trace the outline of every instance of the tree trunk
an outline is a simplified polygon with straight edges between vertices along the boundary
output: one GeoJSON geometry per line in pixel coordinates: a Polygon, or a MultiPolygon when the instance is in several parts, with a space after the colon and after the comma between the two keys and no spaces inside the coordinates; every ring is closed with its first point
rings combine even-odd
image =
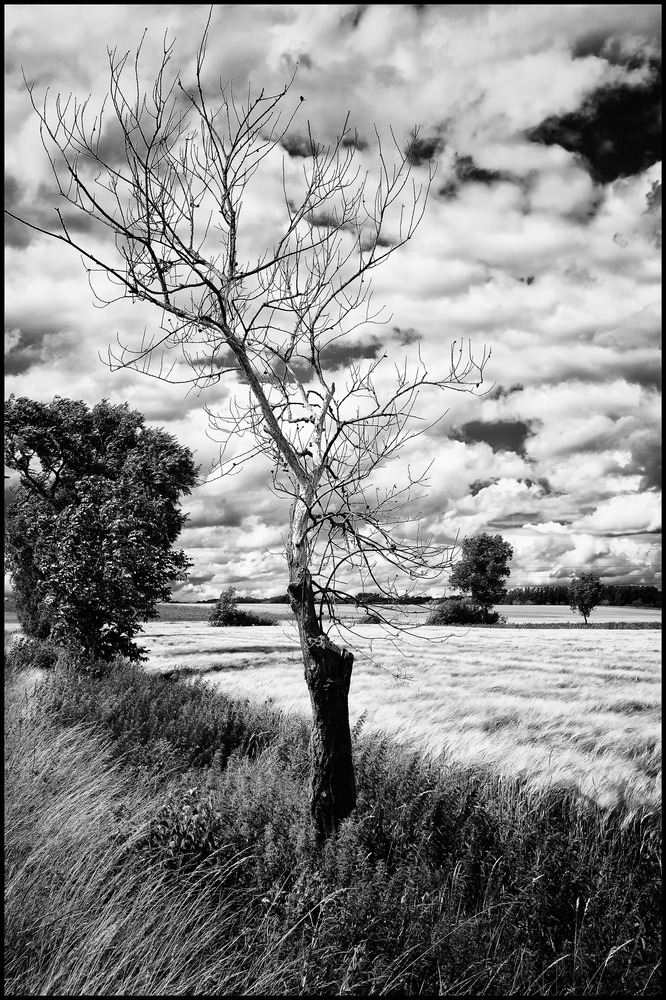
{"type": "Polygon", "coordinates": [[[353,766],[348,708],[348,697],[354,656],[349,650],[336,646],[323,632],[317,618],[310,574],[300,563],[300,559],[289,556],[290,580],[288,590],[291,606],[297,620],[307,685],[311,701],[313,720],[310,749],[311,813],[318,842],[322,843],[335,832],[341,821],[351,813],[356,803],[356,786],[353,766]]]}

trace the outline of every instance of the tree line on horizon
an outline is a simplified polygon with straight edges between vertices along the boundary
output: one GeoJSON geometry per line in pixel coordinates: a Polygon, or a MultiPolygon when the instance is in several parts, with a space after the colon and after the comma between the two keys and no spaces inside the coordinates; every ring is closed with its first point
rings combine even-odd
{"type": "MultiPolygon", "coordinates": [[[[599,606],[625,607],[634,606],[662,608],[662,593],[655,586],[631,584],[604,584],[604,596],[599,606]]],[[[509,589],[501,602],[506,605],[569,605],[569,585],[546,585],[517,587],[509,589]]],[[[386,596],[376,592],[360,592],[352,598],[342,599],[337,603],[368,605],[377,604],[416,605],[427,604],[447,599],[426,594],[416,595],[405,593],[389,600],[386,596]]],[[[289,604],[289,596],[284,593],[266,597],[238,597],[239,602],[245,604],[289,604]]],[[[218,598],[198,599],[195,604],[215,604],[218,598]]]]}

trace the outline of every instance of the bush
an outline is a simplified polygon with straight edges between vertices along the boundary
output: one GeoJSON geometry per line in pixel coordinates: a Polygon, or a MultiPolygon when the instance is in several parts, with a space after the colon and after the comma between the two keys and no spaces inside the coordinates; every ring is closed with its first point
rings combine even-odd
{"type": "Polygon", "coordinates": [[[237,599],[235,595],[235,588],[231,587],[222,593],[219,599],[213,607],[208,619],[208,624],[216,627],[235,626],[240,627],[277,625],[280,621],[272,616],[258,614],[241,610],[237,606],[237,599]]]}
{"type": "Polygon", "coordinates": [[[53,643],[36,639],[21,637],[13,642],[6,654],[6,663],[10,671],[18,672],[31,669],[49,670],[55,667],[60,655],[60,649],[53,643]]]}
{"type": "Polygon", "coordinates": [[[426,621],[426,625],[443,625],[447,626],[460,625],[464,626],[475,625],[490,625],[506,623],[506,619],[498,613],[488,611],[470,598],[449,598],[435,604],[426,621]]]}
{"type": "Polygon", "coordinates": [[[37,699],[52,718],[62,726],[83,723],[101,725],[112,739],[113,753],[127,765],[151,772],[155,769],[182,772],[191,768],[223,768],[232,754],[254,756],[283,736],[291,746],[294,741],[301,744],[306,758],[307,738],[294,723],[286,727],[282,714],[262,705],[251,706],[248,699],[229,698],[197,679],[184,683],[168,680],[156,674],[148,674],[136,665],[119,658],[110,664],[77,665],[77,670],[56,670],[41,687],[37,699]]]}

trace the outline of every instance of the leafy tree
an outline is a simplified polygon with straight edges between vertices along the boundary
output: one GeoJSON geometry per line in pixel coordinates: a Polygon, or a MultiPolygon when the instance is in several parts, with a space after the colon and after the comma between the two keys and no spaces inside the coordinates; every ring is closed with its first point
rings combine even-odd
{"type": "Polygon", "coordinates": [[[585,625],[589,624],[588,619],[592,611],[599,603],[604,593],[605,589],[597,574],[591,573],[581,573],[578,577],[574,577],[569,584],[568,592],[569,604],[572,611],[578,612],[583,616],[585,625]]]}
{"type": "Polygon", "coordinates": [[[493,536],[483,533],[477,536],[465,538],[462,543],[462,558],[455,564],[449,580],[451,586],[469,594],[474,602],[488,614],[494,604],[501,602],[507,592],[504,579],[510,575],[508,563],[513,556],[513,547],[498,534],[493,536]]]}
{"type": "Polygon", "coordinates": [[[131,641],[143,622],[157,613],[157,602],[170,600],[170,583],[182,578],[190,562],[183,553],[172,548],[188,516],[180,511],[179,498],[196,484],[196,471],[191,452],[162,429],[146,428],[142,413],[103,401],[90,409],[82,402],[57,397],[49,404],[12,396],[5,404],[5,464],[20,474],[6,513],[6,553],[16,599],[17,615],[28,637],[51,640],[107,661],[118,653],[138,660],[145,651],[131,641]]]}
{"type": "Polygon", "coordinates": [[[231,382],[227,410],[206,412],[221,440],[220,473],[231,471],[261,455],[271,464],[274,490],[285,498],[285,544],[290,602],[297,622],[313,717],[311,752],[311,809],[318,838],[325,839],[351,811],[357,801],[347,703],[354,655],[331,640],[327,624],[353,584],[395,596],[395,577],[432,580],[450,565],[451,548],[414,534],[409,527],[427,475],[409,472],[391,488],[378,488],[372,477],[430,425],[416,422],[420,392],[473,391],[482,383],[487,354],[475,361],[467,344],[452,348],[448,367],[432,375],[419,358],[413,369],[401,360],[385,375],[385,350],[362,361],[352,355],[355,333],[383,320],[371,299],[371,274],[413,237],[424,211],[433,171],[412,153],[419,130],[382,140],[378,131],[360,138],[345,120],[331,143],[315,141],[309,125],[297,126],[305,101],[292,93],[291,82],[276,93],[246,91],[244,102],[220,82],[220,67],[206,64],[206,48],[213,7],[196,56],[182,73],[172,71],[173,46],[167,45],[153,84],[141,91],[145,74],[139,51],[128,68],[128,56],[109,51],[110,85],[104,112],[93,118],[89,101],[47,99],[39,106],[28,87],[62,203],[50,229],[37,218],[19,220],[75,250],[82,257],[93,289],[106,305],[120,294],[153,308],[159,328],[107,358],[111,369],[126,368],[202,390],[231,382]],[[243,213],[252,187],[263,200],[278,176],[278,191],[261,232],[243,213]],[[78,213],[85,225],[71,224],[78,213]],[[256,254],[249,249],[260,235],[256,254]]]}
{"type": "Polygon", "coordinates": [[[208,618],[208,623],[214,627],[233,626],[277,626],[280,620],[272,616],[259,614],[242,610],[237,606],[238,600],[234,587],[230,587],[221,593],[220,597],[213,607],[208,618]]]}

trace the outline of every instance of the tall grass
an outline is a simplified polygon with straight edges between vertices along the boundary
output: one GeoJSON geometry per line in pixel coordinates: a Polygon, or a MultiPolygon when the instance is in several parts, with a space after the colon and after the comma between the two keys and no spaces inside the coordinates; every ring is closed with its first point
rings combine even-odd
{"type": "Polygon", "coordinates": [[[359,794],[358,809],[320,853],[310,832],[307,797],[307,728],[303,722],[227,698],[201,685],[164,680],[119,661],[105,674],[75,674],[62,662],[28,695],[32,674],[11,672],[6,683],[6,992],[10,995],[657,995],[660,991],[660,816],[637,810],[604,811],[553,788],[538,794],[482,768],[465,768],[365,734],[360,722],[354,734],[359,794]]]}

